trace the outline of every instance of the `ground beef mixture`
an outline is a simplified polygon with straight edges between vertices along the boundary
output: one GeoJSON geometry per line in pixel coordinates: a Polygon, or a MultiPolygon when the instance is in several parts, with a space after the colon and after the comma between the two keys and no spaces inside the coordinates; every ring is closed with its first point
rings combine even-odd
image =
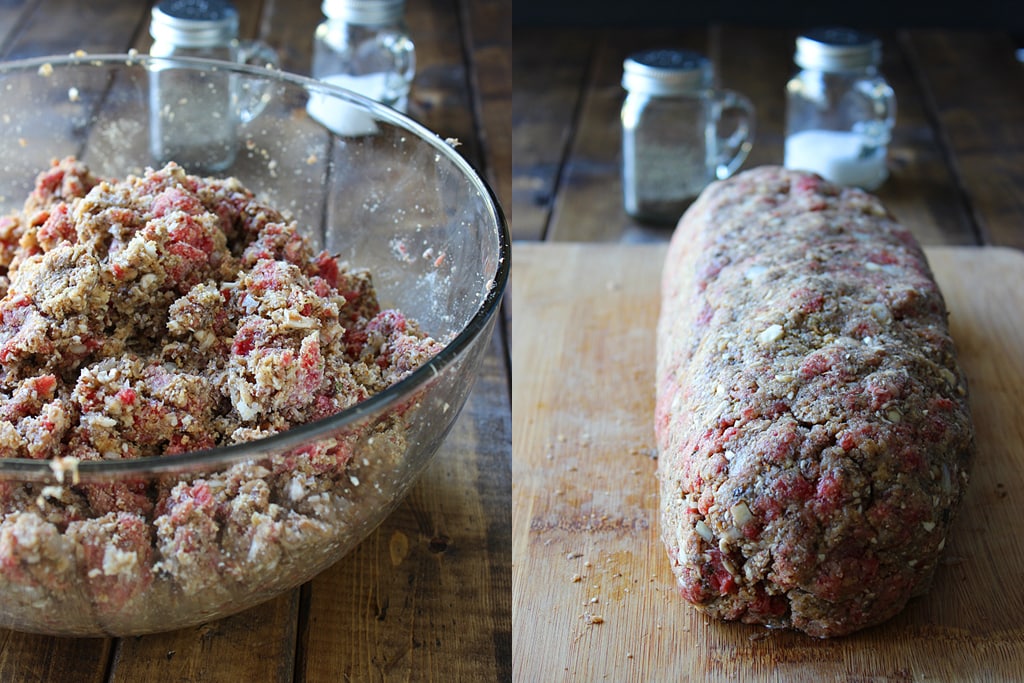
{"type": "MultiPolygon", "coordinates": [[[[0,457],[75,462],[161,456],[253,440],[344,410],[407,376],[442,348],[398,311],[380,309],[369,272],[350,268],[326,252],[316,253],[293,221],[257,199],[235,179],[195,178],[174,164],[119,181],[100,179],[71,157],[41,173],[21,212],[0,220],[0,457]]],[[[62,592],[85,591],[98,615],[131,609],[158,577],[187,594],[223,590],[226,577],[238,584],[266,581],[281,559],[336,536],[338,487],[359,483],[347,471],[353,444],[339,439],[275,463],[245,464],[206,477],[39,486],[0,481],[0,587],[11,600],[60,609],[62,592]]],[[[378,428],[377,446],[389,452],[403,452],[401,428],[378,428]]]]}
{"type": "Polygon", "coordinates": [[[859,190],[838,188],[813,175],[764,166],[711,186],[686,213],[673,238],[665,265],[658,335],[656,429],[658,438],[662,534],[685,599],[717,618],[799,629],[818,637],[837,636],[878,623],[898,613],[911,597],[926,591],[967,481],[974,440],[964,380],[948,330],[944,302],[916,240],[871,196],[859,190]]]}

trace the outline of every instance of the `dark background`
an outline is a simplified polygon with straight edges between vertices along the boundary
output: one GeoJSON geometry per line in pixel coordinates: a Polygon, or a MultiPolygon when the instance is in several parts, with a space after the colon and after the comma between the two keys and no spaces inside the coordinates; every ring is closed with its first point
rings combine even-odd
{"type": "Polygon", "coordinates": [[[680,26],[720,23],[796,27],[829,24],[839,24],[856,28],[936,27],[961,27],[967,29],[995,28],[1024,33],[1024,2],[1006,0],[1001,2],[954,0],[923,2],[901,2],[897,0],[848,0],[844,2],[808,2],[760,0],[706,0],[702,2],[660,0],[513,0],[513,21],[518,25],[616,26],[629,27],[669,25],[680,26]]]}

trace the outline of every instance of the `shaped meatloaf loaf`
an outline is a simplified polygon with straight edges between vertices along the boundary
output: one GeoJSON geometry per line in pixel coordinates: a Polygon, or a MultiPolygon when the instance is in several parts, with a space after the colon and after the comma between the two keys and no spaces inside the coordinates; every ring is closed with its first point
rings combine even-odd
{"type": "Polygon", "coordinates": [[[710,186],[684,216],[672,240],[665,265],[658,337],[656,430],[658,439],[662,534],[684,597],[708,614],[723,619],[798,629],[819,637],[839,636],[897,615],[911,597],[926,592],[967,481],[974,442],[965,382],[948,329],[944,302],[917,241],[869,193],[830,185],[817,176],[764,166],[710,186]]]}

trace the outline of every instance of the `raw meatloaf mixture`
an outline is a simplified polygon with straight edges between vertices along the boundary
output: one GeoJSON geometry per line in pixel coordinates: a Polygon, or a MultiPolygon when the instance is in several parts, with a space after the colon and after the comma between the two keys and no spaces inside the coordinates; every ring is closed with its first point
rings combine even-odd
{"type": "MultiPolygon", "coordinates": [[[[403,378],[442,348],[397,311],[380,309],[369,274],[312,249],[295,224],[232,179],[198,178],[173,165],[120,181],[98,179],[75,159],[64,159],[41,174],[22,211],[0,221],[0,458],[48,459],[59,463],[161,456],[253,440],[341,411],[403,378]]],[[[185,595],[231,590],[223,584],[271,584],[277,563],[338,541],[336,499],[358,482],[347,473],[352,445],[340,437],[273,463],[248,463],[205,476],[42,486],[0,481],[0,585],[8,605],[22,595],[26,604],[60,607],[62,596],[81,588],[101,615],[132,607],[156,578],[166,579],[185,595]]],[[[403,453],[401,425],[378,435],[378,448],[403,453]]]]}
{"type": "Polygon", "coordinates": [[[799,629],[820,638],[840,635],[884,621],[899,612],[910,598],[927,590],[967,481],[974,442],[965,385],[948,329],[944,302],[916,240],[871,196],[859,190],[838,188],[813,175],[764,166],[710,186],[684,216],[671,243],[664,270],[662,309],[658,332],[656,432],[658,436],[662,534],[685,599],[717,618],[799,629]]]}

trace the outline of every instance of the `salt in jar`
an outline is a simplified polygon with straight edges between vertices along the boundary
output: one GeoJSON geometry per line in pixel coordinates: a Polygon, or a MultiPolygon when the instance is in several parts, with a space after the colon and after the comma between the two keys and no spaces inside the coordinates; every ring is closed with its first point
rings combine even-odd
{"type": "Polygon", "coordinates": [[[878,70],[882,52],[880,39],[870,34],[846,28],[817,28],[797,37],[794,61],[801,70],[787,83],[786,135],[784,164],[787,168],[814,172],[837,184],[874,190],[889,176],[886,164],[887,149],[895,119],[896,104],[893,90],[878,70]]]}

